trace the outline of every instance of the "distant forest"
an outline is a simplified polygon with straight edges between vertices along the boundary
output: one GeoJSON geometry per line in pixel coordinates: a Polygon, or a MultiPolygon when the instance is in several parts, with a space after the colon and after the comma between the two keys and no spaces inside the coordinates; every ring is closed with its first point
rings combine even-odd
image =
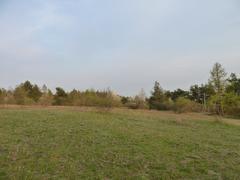
{"type": "Polygon", "coordinates": [[[146,97],[144,90],[141,90],[135,97],[126,97],[115,94],[110,90],[99,91],[93,89],[82,91],[75,89],[67,93],[63,88],[59,87],[56,88],[56,92],[54,93],[44,85],[41,88],[37,85],[27,81],[19,85],[14,89],[8,89],[0,88],[0,104],[4,104],[9,105],[13,104],[22,105],[63,106],[92,106],[108,108],[115,107],[125,107],[133,109],[143,109],[166,110],[172,110],[179,113],[186,112],[205,112],[222,115],[240,116],[240,78],[235,73],[231,73],[229,77],[220,63],[215,63],[210,73],[209,81],[204,84],[191,86],[189,90],[187,91],[180,89],[169,91],[165,90],[160,86],[159,82],[155,82],[153,89],[151,93],[150,97],[146,97]]]}

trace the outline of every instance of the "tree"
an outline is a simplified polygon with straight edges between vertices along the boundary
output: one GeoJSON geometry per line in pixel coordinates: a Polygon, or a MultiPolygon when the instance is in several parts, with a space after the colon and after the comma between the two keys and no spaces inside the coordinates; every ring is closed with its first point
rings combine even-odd
{"type": "Polygon", "coordinates": [[[27,81],[25,82],[19,86],[23,86],[22,87],[26,93],[27,97],[31,99],[35,102],[39,102],[38,101],[42,95],[42,93],[39,87],[35,84],[36,85],[31,84],[31,82],[29,81],[27,81]]]}
{"type": "Polygon", "coordinates": [[[189,91],[190,98],[191,100],[199,103],[203,103],[204,100],[202,99],[204,99],[203,96],[202,92],[203,94],[201,87],[198,86],[198,85],[194,85],[190,87],[190,93],[189,91]]]}
{"type": "Polygon", "coordinates": [[[4,89],[0,89],[0,104],[3,104],[4,102],[4,89]]]}
{"type": "Polygon", "coordinates": [[[225,91],[226,85],[226,76],[227,74],[221,64],[217,63],[215,63],[211,72],[210,71],[210,76],[209,83],[213,88],[216,96],[212,97],[212,102],[214,102],[214,106],[215,112],[219,115],[223,115],[223,96],[225,91]]]}
{"type": "Polygon", "coordinates": [[[16,104],[16,101],[14,97],[14,90],[11,89],[9,90],[2,89],[3,95],[2,93],[3,99],[3,104],[16,104]]]}
{"type": "Polygon", "coordinates": [[[14,91],[14,96],[15,100],[18,105],[22,105],[26,104],[27,93],[25,89],[25,87],[20,85],[21,86],[16,87],[14,91]]]}
{"type": "Polygon", "coordinates": [[[131,98],[130,97],[122,96],[121,97],[121,103],[124,105],[130,102],[131,100],[131,98]]]}
{"type": "Polygon", "coordinates": [[[45,84],[42,88],[42,95],[39,100],[39,104],[45,106],[49,106],[53,104],[53,92],[52,94],[51,90],[48,89],[46,85],[45,84]]]}
{"type": "Polygon", "coordinates": [[[208,84],[204,85],[202,84],[201,86],[195,85],[191,86],[190,89],[189,96],[190,100],[194,101],[195,102],[199,103],[203,105],[205,111],[207,108],[207,102],[212,95],[213,97],[214,93],[215,95],[214,90],[212,86],[208,84]]]}
{"type": "Polygon", "coordinates": [[[30,91],[28,96],[34,100],[35,102],[39,102],[38,101],[42,95],[42,93],[37,85],[35,85],[31,88],[33,89],[30,91]]]}
{"type": "Polygon", "coordinates": [[[143,109],[147,108],[146,99],[146,94],[144,90],[142,88],[141,90],[137,96],[135,96],[134,101],[135,105],[136,103],[136,108],[139,109],[143,109]]]}
{"type": "Polygon", "coordinates": [[[184,91],[184,90],[178,88],[178,89],[172,92],[171,91],[169,95],[173,101],[175,101],[179,98],[181,97],[188,98],[189,98],[189,92],[188,91],[184,91]]]}
{"type": "Polygon", "coordinates": [[[152,96],[158,98],[162,98],[164,93],[163,94],[163,90],[162,87],[161,87],[159,82],[156,81],[154,85],[154,89],[152,93],[152,96]]]}
{"type": "Polygon", "coordinates": [[[32,91],[33,87],[33,86],[30,81],[25,81],[22,85],[22,86],[27,93],[30,93],[32,91]]]}
{"type": "Polygon", "coordinates": [[[56,94],[54,96],[54,103],[52,104],[57,105],[66,105],[67,97],[68,96],[66,92],[65,92],[63,88],[57,87],[56,90],[56,94]]]}
{"type": "Polygon", "coordinates": [[[217,63],[215,63],[211,72],[210,73],[210,77],[209,82],[212,86],[213,87],[216,94],[220,95],[224,93],[226,85],[226,78],[227,74],[221,64],[217,63]]]}
{"type": "Polygon", "coordinates": [[[46,93],[44,94],[48,93],[48,89],[46,85],[45,84],[41,87],[43,88],[41,89],[43,94],[46,93]]]}
{"type": "Polygon", "coordinates": [[[74,89],[69,93],[68,97],[68,101],[69,105],[73,105],[74,106],[81,104],[80,103],[81,92],[75,89],[74,89]]]}
{"type": "Polygon", "coordinates": [[[234,93],[239,96],[240,96],[240,77],[239,79],[235,73],[233,73],[229,76],[231,77],[227,80],[228,82],[228,84],[226,89],[227,93],[234,93]]]}
{"type": "Polygon", "coordinates": [[[167,107],[165,103],[166,103],[167,99],[167,98],[164,93],[164,91],[161,87],[159,83],[159,82],[156,81],[150,98],[149,99],[149,105],[150,109],[165,110],[167,110],[167,107]]]}

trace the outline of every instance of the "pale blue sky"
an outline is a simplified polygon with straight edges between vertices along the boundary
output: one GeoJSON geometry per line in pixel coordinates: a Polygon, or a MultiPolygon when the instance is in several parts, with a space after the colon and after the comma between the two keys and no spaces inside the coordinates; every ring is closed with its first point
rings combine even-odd
{"type": "Polygon", "coordinates": [[[156,79],[165,89],[186,88],[193,84],[207,82],[210,70],[214,62],[218,61],[223,64],[228,72],[240,73],[240,0],[114,0],[0,0],[0,86],[7,88],[26,80],[30,80],[41,85],[45,83],[51,88],[61,86],[68,90],[74,88],[83,89],[90,88],[103,89],[109,87],[122,95],[134,95],[143,87],[149,93],[156,79]]]}

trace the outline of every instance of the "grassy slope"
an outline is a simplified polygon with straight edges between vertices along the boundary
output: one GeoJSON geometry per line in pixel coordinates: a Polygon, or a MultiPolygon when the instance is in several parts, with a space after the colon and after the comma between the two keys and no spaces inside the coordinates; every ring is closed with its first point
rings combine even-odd
{"type": "MultiPolygon", "coordinates": [[[[0,179],[57,179],[61,178],[74,179],[81,178],[96,179],[153,179],[160,178],[165,179],[176,178],[227,179],[236,179],[240,178],[240,126],[215,121],[210,117],[199,115],[175,115],[170,113],[121,110],[115,110],[111,112],[83,111],[76,109],[21,109],[2,109],[0,112],[0,179]]],[[[236,124],[240,121],[235,120],[236,124]]]]}

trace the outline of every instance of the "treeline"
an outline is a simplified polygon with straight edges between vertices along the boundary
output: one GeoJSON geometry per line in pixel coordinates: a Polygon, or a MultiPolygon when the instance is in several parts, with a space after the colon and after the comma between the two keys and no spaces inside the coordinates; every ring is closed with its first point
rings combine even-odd
{"type": "Polygon", "coordinates": [[[209,80],[206,84],[196,85],[191,86],[189,90],[187,91],[180,89],[173,91],[167,91],[163,89],[158,82],[156,82],[149,98],[144,98],[144,92],[142,91],[134,98],[124,98],[122,102],[124,104],[131,108],[146,108],[158,110],[173,110],[180,113],[183,112],[203,112],[214,113],[220,115],[227,115],[240,116],[240,79],[234,72],[228,77],[226,72],[220,63],[215,63],[213,68],[210,72],[210,76],[209,80]]]}
{"type": "Polygon", "coordinates": [[[215,113],[219,115],[229,115],[240,116],[240,79],[237,75],[233,73],[228,77],[223,67],[218,63],[216,63],[211,71],[209,80],[206,84],[198,85],[192,85],[188,91],[180,89],[173,91],[167,91],[162,88],[158,82],[156,81],[150,97],[146,97],[144,90],[142,90],[134,97],[127,97],[116,95],[110,90],[97,91],[92,89],[84,91],[74,90],[67,92],[62,87],[57,87],[55,93],[54,93],[45,85],[41,88],[37,85],[27,81],[19,85],[13,90],[0,89],[0,104],[36,105],[51,106],[51,105],[62,106],[94,106],[110,108],[124,106],[133,109],[144,109],[167,110],[173,110],[176,112],[204,112],[215,113]]]}
{"type": "Polygon", "coordinates": [[[6,104],[29,105],[38,105],[49,106],[53,105],[58,106],[91,106],[112,107],[121,106],[121,101],[120,97],[116,95],[110,90],[98,91],[92,90],[94,89],[83,91],[75,90],[75,89],[70,92],[66,92],[63,88],[59,87],[56,88],[56,92],[54,93],[45,85],[41,88],[37,85],[32,84],[30,81],[26,81],[15,88],[16,89],[10,90],[0,89],[0,104],[6,104]]]}

